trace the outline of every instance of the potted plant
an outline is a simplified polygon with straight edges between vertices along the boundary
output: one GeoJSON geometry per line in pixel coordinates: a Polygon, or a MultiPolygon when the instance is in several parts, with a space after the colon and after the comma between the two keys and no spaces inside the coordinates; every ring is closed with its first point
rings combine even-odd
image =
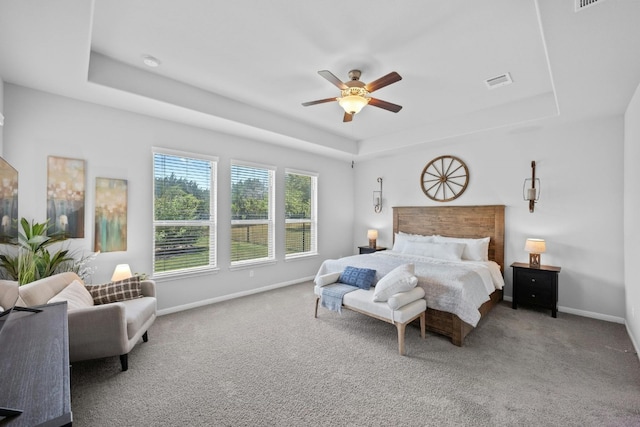
{"type": "Polygon", "coordinates": [[[51,226],[48,220],[44,223],[29,222],[23,217],[20,222],[21,228],[18,234],[18,245],[12,253],[0,254],[0,266],[4,271],[6,277],[11,280],[16,280],[21,285],[64,271],[69,271],[73,265],[75,260],[69,253],[68,249],[60,248],[54,251],[50,251],[50,246],[64,240],[64,236],[57,233],[47,235],[51,226]]]}

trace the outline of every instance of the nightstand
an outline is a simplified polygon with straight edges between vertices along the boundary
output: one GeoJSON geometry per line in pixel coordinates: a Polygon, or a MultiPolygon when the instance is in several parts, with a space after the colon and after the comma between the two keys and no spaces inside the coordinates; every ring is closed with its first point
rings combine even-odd
{"type": "Polygon", "coordinates": [[[513,268],[513,293],[512,308],[517,309],[518,304],[533,305],[552,310],[552,317],[557,318],[558,284],[558,277],[561,267],[546,265],[542,265],[538,268],[532,268],[526,263],[514,263],[510,266],[513,268]]]}
{"type": "Polygon", "coordinates": [[[359,246],[359,254],[368,254],[373,253],[379,251],[383,251],[387,249],[386,247],[379,247],[373,248],[369,246],[359,246]]]}

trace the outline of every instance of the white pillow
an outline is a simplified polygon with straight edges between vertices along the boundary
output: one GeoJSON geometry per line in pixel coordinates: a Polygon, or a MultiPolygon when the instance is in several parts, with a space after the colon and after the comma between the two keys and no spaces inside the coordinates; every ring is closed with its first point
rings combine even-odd
{"type": "Polygon", "coordinates": [[[446,243],[411,242],[407,242],[402,252],[403,253],[411,255],[415,255],[451,261],[460,261],[462,258],[462,254],[465,248],[465,245],[461,243],[454,243],[450,242],[446,243]]]}
{"type": "Polygon", "coordinates": [[[337,282],[341,274],[341,272],[336,272],[338,273],[330,273],[316,277],[315,282],[315,283],[318,287],[322,287],[337,282]]]}
{"type": "Polygon", "coordinates": [[[393,295],[388,299],[387,303],[392,310],[396,310],[412,302],[422,298],[425,296],[425,290],[421,287],[417,287],[405,292],[401,292],[393,295]]]}
{"type": "Polygon", "coordinates": [[[416,287],[418,279],[414,275],[415,264],[404,264],[395,268],[379,280],[375,286],[374,290],[373,299],[374,302],[383,302],[388,300],[392,295],[410,290],[416,287]]]}
{"type": "Polygon", "coordinates": [[[488,261],[488,250],[490,237],[476,239],[468,238],[459,238],[440,236],[435,236],[433,241],[442,243],[445,242],[461,243],[465,245],[465,248],[462,254],[462,260],[481,261],[488,261]]]}
{"type": "Polygon", "coordinates": [[[0,313],[4,311],[4,309],[1,305],[0,308],[0,313]]]}
{"type": "Polygon", "coordinates": [[[429,236],[414,234],[410,234],[402,232],[399,232],[394,235],[394,240],[393,251],[402,252],[403,249],[406,243],[412,241],[428,242],[432,242],[435,236],[429,236]]]}
{"type": "Polygon", "coordinates": [[[67,301],[67,309],[70,310],[79,309],[95,305],[94,304],[93,298],[84,285],[77,280],[75,280],[71,283],[59,293],[48,301],[48,303],[67,301]]]}

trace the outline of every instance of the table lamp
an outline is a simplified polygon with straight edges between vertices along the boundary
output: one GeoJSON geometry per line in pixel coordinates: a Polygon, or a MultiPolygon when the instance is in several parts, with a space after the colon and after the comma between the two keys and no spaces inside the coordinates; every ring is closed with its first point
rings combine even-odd
{"type": "Polygon", "coordinates": [[[376,242],[378,235],[378,231],[375,229],[369,229],[367,233],[367,234],[369,241],[369,247],[374,248],[376,248],[376,242]]]}
{"type": "Polygon", "coordinates": [[[540,268],[540,254],[546,252],[546,245],[544,239],[528,238],[525,244],[525,251],[529,252],[529,268],[540,268]]]}

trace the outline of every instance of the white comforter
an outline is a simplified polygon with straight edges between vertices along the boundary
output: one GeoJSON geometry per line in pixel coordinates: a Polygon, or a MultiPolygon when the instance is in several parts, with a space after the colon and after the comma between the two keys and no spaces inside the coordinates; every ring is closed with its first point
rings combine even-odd
{"type": "Polygon", "coordinates": [[[503,289],[504,281],[498,264],[492,261],[486,262],[463,261],[457,262],[440,260],[432,258],[403,254],[392,251],[382,251],[370,254],[350,256],[338,259],[324,261],[316,276],[343,271],[345,267],[350,266],[364,268],[370,268],[376,270],[375,282],[399,265],[412,262],[415,266],[415,274],[418,278],[418,284],[425,290],[427,307],[455,314],[463,321],[475,327],[480,319],[481,315],[478,309],[483,303],[489,300],[489,295],[497,289],[503,289]]]}

